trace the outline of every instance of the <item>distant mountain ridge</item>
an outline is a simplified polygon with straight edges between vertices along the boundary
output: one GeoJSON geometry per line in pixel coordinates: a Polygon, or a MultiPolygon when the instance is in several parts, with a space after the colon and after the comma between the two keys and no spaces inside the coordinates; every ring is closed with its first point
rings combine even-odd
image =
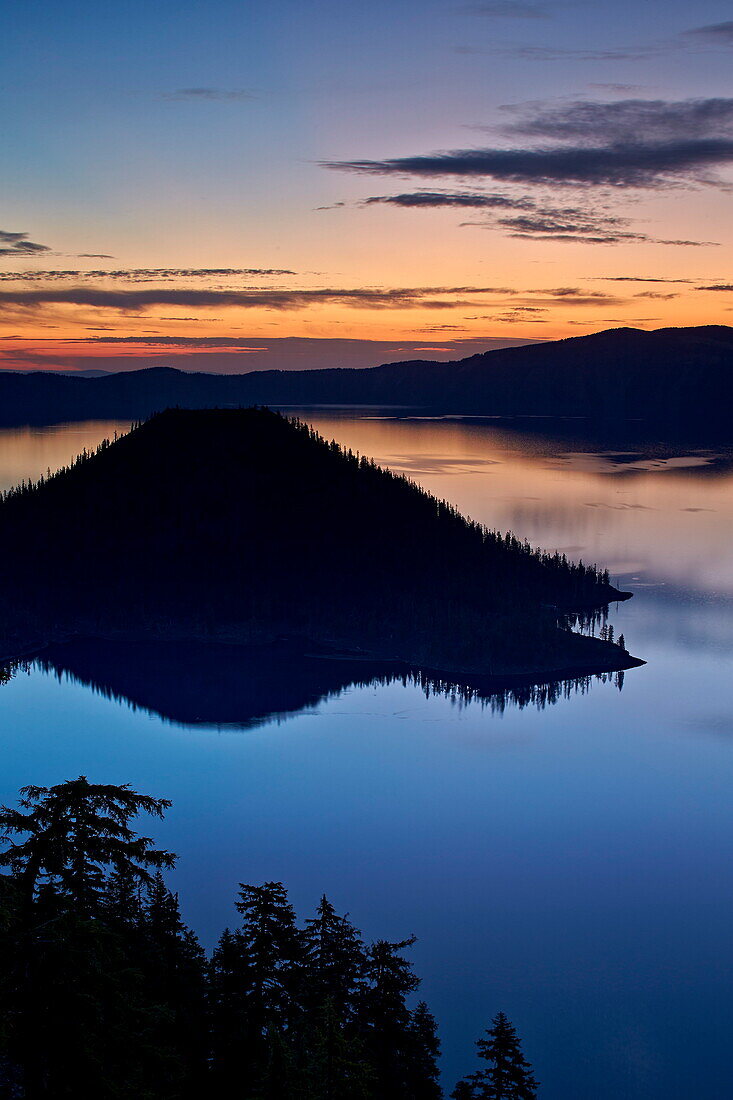
{"type": "Polygon", "coordinates": [[[733,328],[725,325],[647,331],[629,328],[610,329],[590,335],[490,351],[448,363],[425,360],[398,362],[365,369],[334,368],[303,371],[258,371],[237,375],[193,374],[172,368],[154,368],[90,378],[39,372],[28,373],[0,372],[0,424],[49,423],[88,419],[141,419],[170,406],[190,408],[241,406],[373,405],[427,408],[448,413],[499,416],[541,416],[646,419],[652,421],[697,423],[713,428],[727,428],[733,397],[733,328]]]}

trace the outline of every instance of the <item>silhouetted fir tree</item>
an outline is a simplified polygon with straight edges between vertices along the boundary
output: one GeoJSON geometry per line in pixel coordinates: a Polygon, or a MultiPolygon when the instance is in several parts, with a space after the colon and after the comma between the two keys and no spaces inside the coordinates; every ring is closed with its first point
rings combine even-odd
{"type": "Polygon", "coordinates": [[[302,991],[304,951],[293,908],[289,901],[285,887],[279,882],[267,882],[260,886],[240,884],[239,900],[235,905],[242,918],[240,931],[242,948],[246,952],[251,990],[250,1002],[255,1028],[263,1032],[271,1026],[273,1020],[279,1020],[288,1025],[298,1018],[300,996],[302,991]]]}
{"type": "Polygon", "coordinates": [[[324,895],[318,905],[315,917],[307,920],[303,936],[305,976],[305,999],[318,1010],[328,1001],[344,1023],[353,1014],[356,1000],[365,980],[365,948],[356,929],[346,916],[339,916],[333,906],[324,895]]]}
{"type": "Polygon", "coordinates": [[[405,999],[420,985],[412,970],[412,965],[399,953],[415,942],[415,936],[401,942],[377,941],[368,948],[366,955],[366,970],[369,983],[361,998],[360,1023],[368,1058],[373,1066],[376,1077],[376,1095],[383,1100],[403,1100],[411,1094],[407,1093],[412,1046],[409,1034],[412,1018],[405,999]]]}
{"type": "Polygon", "coordinates": [[[9,875],[0,875],[0,1098],[8,1100],[21,1095],[21,1068],[12,1057],[13,1052],[14,1025],[16,1021],[18,1008],[17,993],[17,959],[19,898],[16,884],[9,875]]]}
{"type": "Polygon", "coordinates": [[[138,927],[143,915],[143,903],[141,893],[141,884],[139,880],[126,866],[112,871],[107,880],[103,904],[103,910],[111,923],[131,927],[138,927]]]}
{"type": "Polygon", "coordinates": [[[20,810],[1,808],[0,823],[8,847],[0,856],[0,865],[10,866],[15,899],[4,934],[5,956],[10,964],[5,975],[7,999],[6,1003],[7,1059],[18,1082],[19,1096],[30,1099],[77,1097],[82,1089],[98,1098],[148,1097],[151,1072],[162,1056],[158,1040],[159,1010],[147,996],[137,945],[121,920],[108,920],[109,878],[113,867],[121,880],[132,878],[147,884],[153,881],[150,868],[173,865],[174,857],[133,832],[129,820],[143,810],[160,817],[167,802],[136,794],[126,786],[94,785],[83,777],[49,788],[30,786],[21,791],[20,810]]]}
{"type": "Polygon", "coordinates": [[[451,1100],[474,1100],[475,1094],[470,1080],[463,1080],[458,1082],[450,1095],[451,1100]]]}
{"type": "Polygon", "coordinates": [[[246,1093],[247,1097],[256,1097],[256,1100],[281,1100],[286,1097],[296,1100],[307,1097],[302,1067],[297,1063],[292,1044],[292,1035],[286,1035],[274,1021],[264,1036],[265,1059],[259,1084],[255,1089],[246,1093]]]}
{"type": "Polygon", "coordinates": [[[144,940],[144,970],[146,993],[160,1009],[161,1025],[157,1042],[169,1051],[169,1067],[157,1083],[161,1096],[173,1087],[172,1095],[197,1097],[205,1081],[208,1057],[205,973],[205,955],[195,936],[181,920],[177,896],[169,891],[159,872],[150,886],[141,929],[144,940]]]}
{"type": "Polygon", "coordinates": [[[479,1056],[488,1065],[468,1077],[466,1081],[460,1083],[461,1087],[468,1085],[469,1091],[453,1092],[454,1100],[463,1100],[466,1096],[480,1100],[535,1100],[538,1086],[533,1076],[531,1067],[522,1054],[520,1041],[515,1029],[503,1012],[498,1012],[485,1036],[477,1041],[479,1056]]]}
{"type": "Polygon", "coordinates": [[[347,916],[340,916],[324,894],[313,917],[307,920],[302,936],[304,967],[303,997],[304,1019],[299,1042],[301,1057],[305,1066],[309,1093],[321,1097],[353,1097],[357,1100],[370,1094],[371,1073],[364,1059],[363,1044],[358,1033],[357,1006],[366,985],[364,944],[347,916]]]}
{"type": "Polygon", "coordinates": [[[316,1015],[310,1019],[307,1034],[305,1092],[309,1100],[376,1100],[374,1072],[366,1058],[364,1044],[359,1034],[352,1028],[345,1026],[343,1008],[340,1013],[328,998],[320,1007],[316,1015]]]}
{"type": "Polygon", "coordinates": [[[130,827],[130,820],[142,812],[161,818],[170,802],[135,793],[126,785],[119,786],[90,784],[84,775],[49,788],[28,786],[21,790],[20,806],[29,813],[7,807],[0,808],[0,829],[5,837],[27,836],[0,853],[0,865],[11,868],[27,903],[31,901],[39,888],[50,886],[73,905],[76,914],[91,914],[103,906],[109,868],[124,873],[145,884],[153,882],[150,869],[171,868],[176,860],[170,853],[154,849],[149,838],[138,836],[130,827]]]}
{"type": "Polygon", "coordinates": [[[244,1076],[252,1096],[259,1096],[266,1087],[275,1034],[281,1032],[291,1042],[296,1025],[300,1022],[303,950],[294,912],[282,883],[269,882],[259,886],[240,884],[240,900],[235,904],[242,917],[241,929],[223,936],[212,962],[212,1017],[215,1070],[222,1087],[231,1087],[244,1076]],[[220,1005],[226,1005],[223,1022],[220,1005]]]}
{"type": "Polygon", "coordinates": [[[236,1088],[245,1098],[256,1067],[256,1059],[262,1057],[262,1050],[251,1041],[247,996],[250,985],[247,963],[240,933],[225,928],[213,953],[209,968],[208,989],[212,1077],[215,1093],[222,1095],[236,1095],[236,1088]]]}
{"type": "Polygon", "coordinates": [[[436,1021],[425,1002],[421,1001],[412,1013],[408,1031],[409,1039],[409,1050],[406,1094],[414,1100],[440,1100],[443,1094],[439,1081],[440,1075],[437,1062],[440,1052],[440,1043],[438,1038],[436,1021]]]}

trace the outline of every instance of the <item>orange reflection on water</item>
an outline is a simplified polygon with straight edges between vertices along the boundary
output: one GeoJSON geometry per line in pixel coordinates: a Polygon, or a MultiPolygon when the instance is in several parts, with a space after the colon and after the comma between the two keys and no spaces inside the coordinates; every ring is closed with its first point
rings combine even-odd
{"type": "Polygon", "coordinates": [[[93,450],[105,438],[113,439],[115,434],[120,435],[129,430],[130,421],[116,421],[94,421],[39,427],[4,428],[0,430],[0,489],[4,490],[24,480],[34,480],[67,464],[84,450],[93,450]]]}
{"type": "Polygon", "coordinates": [[[647,583],[668,583],[705,592],[733,593],[733,452],[673,449],[662,445],[623,451],[611,451],[468,420],[346,419],[323,412],[306,416],[321,433],[408,476],[475,519],[501,531],[509,529],[537,545],[600,564],[632,587],[647,583]]]}

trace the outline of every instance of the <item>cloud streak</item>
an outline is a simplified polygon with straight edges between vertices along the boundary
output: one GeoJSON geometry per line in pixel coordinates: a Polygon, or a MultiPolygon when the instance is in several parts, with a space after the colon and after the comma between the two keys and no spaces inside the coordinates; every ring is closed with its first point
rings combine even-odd
{"type": "Polygon", "coordinates": [[[588,278],[592,281],[621,282],[641,283],[686,284],[694,283],[694,279],[684,278],[650,277],[631,276],[599,276],[588,278]]]}
{"type": "Polygon", "coordinates": [[[0,257],[7,256],[14,257],[26,255],[35,255],[51,251],[50,247],[28,240],[28,233],[0,230],[0,257]]]}
{"type": "Polygon", "coordinates": [[[544,20],[550,18],[550,14],[547,8],[543,5],[525,2],[521,0],[487,0],[487,2],[478,2],[465,5],[460,11],[465,14],[497,19],[513,19],[544,20]]]}
{"type": "Polygon", "coordinates": [[[733,20],[714,24],[706,25],[691,29],[685,32],[685,37],[695,40],[706,41],[714,44],[726,46],[733,46],[733,20]]]}
{"type": "Polygon", "coordinates": [[[513,182],[555,185],[605,185],[617,187],[647,188],[666,182],[693,177],[700,171],[733,162],[733,140],[709,138],[670,142],[650,146],[634,143],[620,143],[610,147],[573,146],[554,149],[468,149],[375,161],[371,160],[336,162],[326,162],[325,167],[363,174],[441,177],[451,176],[489,178],[513,182]]]}
{"type": "Polygon", "coordinates": [[[357,204],[361,206],[387,205],[405,209],[435,209],[439,208],[472,209],[489,212],[511,210],[520,212],[517,216],[477,222],[464,222],[464,226],[505,229],[511,237],[523,239],[561,241],[591,244],[619,244],[635,242],[646,242],[669,245],[695,247],[716,243],[676,239],[660,239],[632,229],[631,219],[577,207],[550,207],[542,205],[527,196],[512,196],[471,191],[438,191],[418,190],[392,195],[373,196],[357,204]]]}
{"type": "Polygon", "coordinates": [[[364,200],[360,205],[366,206],[379,205],[388,205],[404,208],[413,208],[504,209],[527,210],[535,208],[535,203],[530,198],[516,198],[505,195],[466,191],[435,191],[419,190],[412,192],[390,195],[373,196],[364,200]]]}
{"type": "Polygon", "coordinates": [[[733,99],[716,98],[681,101],[629,100],[610,103],[578,101],[555,108],[530,104],[526,114],[501,128],[502,133],[514,140],[528,137],[542,140],[542,145],[502,148],[497,146],[439,152],[378,160],[323,161],[323,167],[358,174],[407,177],[489,179],[513,183],[579,187],[648,188],[709,180],[710,171],[733,162],[733,99]]]}
{"type": "Polygon", "coordinates": [[[46,282],[88,279],[98,280],[102,279],[126,281],[137,283],[155,282],[180,279],[187,279],[243,277],[289,276],[297,274],[289,269],[255,268],[236,269],[230,268],[161,268],[159,269],[77,270],[46,270],[22,272],[18,271],[0,272],[0,282],[46,282]]]}
{"type": "Polygon", "coordinates": [[[161,98],[171,101],[196,101],[200,102],[229,101],[244,101],[253,100],[257,98],[253,92],[245,89],[235,89],[231,90],[209,87],[191,87],[161,94],[161,98]]]}
{"type": "Polygon", "coordinates": [[[346,289],[324,288],[293,290],[232,290],[162,289],[126,290],[75,287],[61,289],[49,288],[26,290],[0,290],[0,308],[17,308],[34,309],[49,305],[70,305],[138,312],[160,305],[171,305],[198,308],[220,307],[255,308],[283,311],[301,309],[324,304],[337,304],[356,308],[389,309],[450,309],[469,304],[460,297],[511,292],[505,288],[473,287],[363,288],[346,289]]]}
{"type": "Polygon", "coordinates": [[[529,137],[562,141],[580,141],[592,147],[620,144],[639,144],[648,145],[733,134],[733,99],[718,97],[677,101],[634,99],[606,102],[578,100],[556,106],[536,103],[507,106],[502,109],[514,119],[498,129],[509,137],[529,137]]]}

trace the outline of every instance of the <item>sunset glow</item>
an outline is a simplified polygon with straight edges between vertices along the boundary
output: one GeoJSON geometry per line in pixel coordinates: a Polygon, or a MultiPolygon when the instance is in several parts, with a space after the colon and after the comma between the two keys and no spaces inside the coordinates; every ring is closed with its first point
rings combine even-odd
{"type": "Polygon", "coordinates": [[[3,80],[5,147],[17,151],[7,167],[0,237],[0,364],[6,369],[124,369],[152,364],[237,372],[276,366],[364,366],[396,358],[457,358],[504,342],[555,339],[622,325],[644,328],[729,323],[733,306],[730,199],[733,123],[729,76],[733,29],[719,0],[704,0],[693,12],[677,0],[612,6],[515,3],[376,2],[355,12],[328,0],[305,6],[286,0],[263,7],[220,0],[213,11],[195,2],[93,6],[81,0],[56,7],[32,3],[8,25],[3,80]]]}

